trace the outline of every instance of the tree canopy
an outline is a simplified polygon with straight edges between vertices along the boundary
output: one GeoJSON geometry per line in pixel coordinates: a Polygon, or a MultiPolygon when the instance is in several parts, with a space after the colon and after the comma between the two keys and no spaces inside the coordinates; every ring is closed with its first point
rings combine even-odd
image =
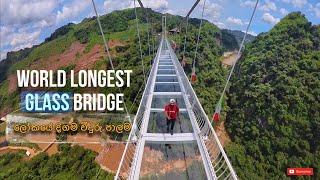
{"type": "Polygon", "coordinates": [[[63,144],[59,146],[60,152],[49,157],[46,153],[41,153],[37,155],[28,161],[22,160],[25,155],[22,151],[18,153],[9,153],[0,155],[0,164],[1,168],[0,175],[0,179],[13,179],[11,180],[20,179],[87,179],[113,179],[114,175],[100,169],[100,167],[95,161],[96,153],[85,149],[77,145],[72,147],[67,144],[63,144]]]}
{"type": "Polygon", "coordinates": [[[320,94],[320,26],[311,24],[299,11],[288,15],[284,18],[268,32],[258,36],[252,43],[248,44],[237,66],[228,97],[228,105],[230,109],[227,114],[226,125],[233,142],[227,149],[233,164],[240,178],[247,179],[286,179],[286,167],[315,167],[315,179],[320,178],[320,94]]]}

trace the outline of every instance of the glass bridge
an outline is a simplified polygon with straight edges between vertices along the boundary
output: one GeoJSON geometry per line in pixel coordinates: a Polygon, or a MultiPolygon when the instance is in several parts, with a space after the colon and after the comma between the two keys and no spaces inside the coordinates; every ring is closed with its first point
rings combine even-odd
{"type": "Polygon", "coordinates": [[[133,127],[128,139],[115,179],[172,179],[176,180],[183,179],[237,179],[236,174],[224,151],[222,146],[193,89],[167,39],[163,36],[158,49],[137,113],[133,122],[133,127]],[[174,129],[173,135],[166,132],[166,121],[164,111],[164,107],[171,97],[175,99],[180,109],[180,115],[181,123],[176,123],[174,129]]]}

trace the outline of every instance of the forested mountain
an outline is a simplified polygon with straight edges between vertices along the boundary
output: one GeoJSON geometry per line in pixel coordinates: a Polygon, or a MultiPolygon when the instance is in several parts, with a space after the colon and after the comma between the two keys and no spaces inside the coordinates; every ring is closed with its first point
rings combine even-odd
{"type": "Polygon", "coordinates": [[[10,66],[19,61],[23,59],[29,55],[29,54],[36,46],[32,47],[34,48],[27,48],[14,52],[15,51],[9,52],[7,54],[7,58],[1,61],[0,62],[0,83],[6,79],[7,77],[7,71],[10,67],[10,66]]]}
{"type": "MultiPolygon", "coordinates": [[[[224,29],[223,28],[222,33],[226,34],[230,34],[234,37],[235,37],[236,40],[238,44],[239,47],[241,43],[245,34],[245,33],[239,30],[232,30],[224,29]]],[[[253,41],[255,38],[256,37],[248,33],[245,40],[245,44],[246,44],[253,41]]]]}
{"type": "MultiPolygon", "coordinates": [[[[68,72],[73,69],[76,72],[81,69],[110,69],[108,61],[104,53],[102,41],[97,22],[95,17],[84,19],[80,24],[68,24],[58,29],[41,44],[29,50],[14,53],[17,58],[13,60],[11,55],[3,62],[10,62],[4,69],[7,78],[0,85],[0,117],[5,114],[19,108],[19,94],[26,89],[17,88],[16,79],[16,69],[45,69],[55,71],[62,68],[68,72]]],[[[128,107],[133,107],[130,113],[134,114],[140,100],[139,90],[143,85],[143,76],[135,20],[134,9],[126,9],[121,11],[117,11],[101,16],[101,24],[107,39],[115,69],[133,69],[131,87],[122,89],[128,107]],[[133,104],[134,100],[138,94],[137,103],[133,104]]],[[[0,178],[27,179],[31,177],[40,179],[51,178],[61,179],[65,176],[71,178],[89,179],[87,175],[92,175],[93,172],[100,171],[95,165],[92,159],[93,153],[80,150],[78,154],[77,147],[60,150],[59,154],[49,157],[44,154],[40,154],[32,158],[30,162],[25,162],[21,157],[21,153],[8,154],[0,155],[0,165],[5,168],[6,172],[0,173],[0,178]],[[83,170],[81,174],[76,174],[74,170],[83,170]],[[57,168],[52,170],[55,174],[51,173],[51,169],[56,166],[57,168]],[[88,165],[80,162],[85,162],[89,163],[88,165]],[[66,170],[59,167],[66,167],[66,170]]],[[[207,112],[211,113],[214,109],[214,104],[217,100],[220,90],[223,86],[226,76],[227,70],[221,66],[220,58],[223,53],[228,50],[229,45],[233,47],[237,46],[236,38],[229,38],[227,46],[222,39],[223,37],[221,30],[216,26],[206,21],[204,21],[196,64],[198,80],[194,86],[199,98],[203,104],[207,112]]],[[[151,60],[153,56],[152,51],[156,50],[160,39],[162,14],[147,9],[152,29],[150,44],[154,45],[149,56],[147,36],[146,12],[139,8],[137,8],[138,13],[143,55],[146,69],[150,68],[151,60]]],[[[187,63],[185,68],[187,73],[191,74],[191,64],[194,57],[194,52],[200,20],[190,17],[186,48],[186,52],[187,63]]],[[[179,60],[182,58],[183,41],[184,33],[168,35],[170,39],[175,41],[178,46],[176,50],[179,60]]],[[[167,25],[168,29],[176,28],[180,23],[183,17],[167,14],[167,25]]],[[[88,92],[88,88],[83,89],[77,88],[65,87],[60,89],[54,88],[45,90],[55,91],[78,92],[88,92]]],[[[93,92],[110,93],[114,93],[118,92],[118,88],[95,88],[93,92]]],[[[97,178],[100,179],[110,175],[103,173],[97,178]]]]}
{"type": "MultiPolygon", "coordinates": [[[[59,28],[41,44],[30,49],[23,50],[8,55],[7,59],[2,62],[5,66],[1,71],[2,74],[6,74],[6,79],[0,85],[0,116],[11,111],[16,108],[18,108],[19,94],[24,89],[17,89],[15,75],[17,69],[51,69],[55,71],[61,69],[78,71],[80,69],[104,69],[108,68],[107,60],[103,51],[102,41],[96,19],[97,18],[93,17],[84,19],[80,24],[68,24],[59,28]]],[[[120,10],[101,16],[102,27],[107,38],[114,64],[116,69],[132,69],[133,73],[131,87],[123,89],[128,105],[130,106],[143,83],[141,63],[139,52],[138,39],[136,34],[135,17],[133,9],[120,10]]],[[[197,61],[197,68],[203,68],[199,75],[199,79],[203,87],[207,88],[208,94],[200,97],[216,99],[217,93],[213,96],[209,89],[216,90],[214,81],[223,82],[224,80],[225,71],[220,65],[219,58],[225,50],[228,50],[229,46],[237,46],[236,39],[232,39],[228,40],[228,45],[224,44],[222,32],[214,25],[205,20],[202,33],[203,39],[200,44],[199,55],[203,60],[197,61]]],[[[187,72],[190,71],[191,60],[193,57],[197,31],[200,23],[200,19],[189,18],[189,31],[187,47],[187,72]]],[[[139,8],[137,12],[140,20],[142,47],[146,69],[150,68],[150,62],[153,56],[149,55],[147,39],[147,29],[145,12],[139,8]]],[[[162,15],[147,8],[152,29],[150,44],[155,46],[150,51],[156,50],[160,36],[157,35],[162,32],[161,25],[161,19],[162,15]]],[[[170,29],[177,27],[183,17],[167,14],[167,27],[170,29]]],[[[176,37],[179,45],[178,52],[181,52],[182,44],[182,32],[181,34],[169,36],[175,39],[176,37]]],[[[77,92],[82,89],[66,87],[54,90],[77,92]]],[[[102,88],[101,91],[105,93],[115,92],[118,89],[108,88],[102,88]]],[[[137,106],[133,106],[133,114],[136,107],[137,106]]],[[[216,84],[219,88],[222,83],[216,84]]]]}
{"type": "MultiPolygon", "coordinates": [[[[12,51],[7,53],[7,57],[3,60],[0,61],[0,83],[6,79],[7,77],[8,70],[9,70],[11,66],[20,61],[26,58],[35,48],[39,46],[39,45],[34,45],[33,47],[29,48],[22,49],[17,51],[12,51]]],[[[50,37],[46,38],[44,43],[39,44],[41,45],[47,42],[55,39],[66,34],[72,29],[73,23],[69,23],[69,24],[63,26],[57,29],[52,33],[50,37]]]]}
{"type": "Polygon", "coordinates": [[[0,155],[0,165],[1,169],[0,174],[0,179],[7,179],[11,180],[24,179],[90,179],[95,179],[102,180],[109,179],[109,180],[113,179],[114,175],[101,170],[99,165],[95,161],[95,157],[97,154],[91,151],[89,151],[77,145],[73,146],[65,144],[61,144],[59,150],[60,152],[54,155],[49,156],[45,153],[41,153],[34,157],[28,161],[24,160],[25,158],[25,154],[23,151],[16,153],[8,153],[0,155]]]}
{"type": "MultiPolygon", "coordinates": [[[[17,89],[15,81],[15,70],[20,69],[46,69],[51,70],[64,69],[69,71],[73,68],[76,72],[80,69],[105,69],[109,66],[103,50],[102,41],[98,27],[96,17],[84,19],[80,24],[69,24],[57,29],[50,37],[46,38],[45,42],[29,50],[12,53],[15,56],[8,55],[7,59],[0,63],[6,64],[1,71],[2,74],[6,73],[6,79],[0,84],[0,115],[7,113],[18,107],[19,97],[19,93],[24,89],[17,89]]],[[[133,69],[133,77],[141,77],[139,78],[132,78],[132,87],[124,90],[129,106],[142,83],[142,68],[135,65],[140,64],[141,60],[139,56],[138,40],[136,34],[134,20],[135,18],[133,9],[118,11],[105,15],[101,16],[102,25],[105,32],[116,69],[133,69]]],[[[150,66],[151,56],[148,56],[147,46],[146,26],[146,21],[143,15],[142,9],[138,9],[138,14],[141,19],[142,48],[144,54],[144,58],[146,69],[150,66]]],[[[150,10],[151,18],[155,21],[161,20],[161,14],[150,10]]],[[[73,91],[71,92],[82,91],[78,88],[74,88],[67,87],[54,90],[63,91],[73,91]]],[[[112,88],[102,88],[101,91],[105,93],[119,91],[112,88]]],[[[155,26],[155,34],[159,32],[161,26],[158,22],[155,26]]]]}
{"type": "Polygon", "coordinates": [[[245,179],[286,179],[286,167],[314,167],[315,177],[305,177],[300,179],[320,179],[320,157],[320,26],[311,24],[301,13],[297,12],[288,15],[284,18],[272,29],[268,32],[260,35],[247,46],[238,64],[228,96],[228,102],[229,110],[227,114],[226,127],[233,141],[227,148],[227,152],[240,178],[245,179]]]}

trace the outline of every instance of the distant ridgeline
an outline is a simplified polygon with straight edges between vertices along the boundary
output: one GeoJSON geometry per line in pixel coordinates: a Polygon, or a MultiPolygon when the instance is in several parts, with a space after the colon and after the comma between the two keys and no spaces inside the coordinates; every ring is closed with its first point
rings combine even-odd
{"type": "MultiPolygon", "coordinates": [[[[65,35],[69,33],[73,33],[81,43],[86,43],[90,40],[88,34],[93,31],[98,33],[97,25],[95,21],[96,17],[95,16],[90,18],[85,18],[78,26],[73,23],[69,23],[55,30],[50,36],[51,37],[46,38],[44,42],[39,45],[36,45],[31,48],[27,48],[15,51],[8,52],[7,56],[4,60],[0,61],[0,83],[7,78],[8,71],[12,65],[26,58],[35,48],[65,35]],[[91,27],[86,26],[91,24],[91,27]],[[77,32],[73,30],[78,29],[77,32]],[[75,28],[80,27],[81,28],[75,28]]],[[[119,32],[127,30],[129,26],[128,22],[133,19],[133,13],[129,10],[124,10],[122,11],[116,11],[112,13],[102,16],[102,20],[106,22],[102,25],[108,24],[108,27],[104,28],[106,33],[115,32],[119,32]],[[126,11],[127,17],[119,17],[120,13],[122,16],[126,11]],[[116,17],[117,20],[121,20],[116,23],[116,20],[108,18],[110,17],[116,17]]],[[[244,35],[243,31],[223,29],[221,32],[221,37],[222,45],[228,50],[238,49],[244,35]]],[[[153,24],[157,32],[161,32],[161,25],[158,21],[160,14],[149,9],[148,10],[152,15],[151,19],[157,20],[153,24]]],[[[198,25],[200,20],[195,18],[190,18],[191,25],[198,25]]],[[[255,36],[248,34],[246,39],[246,43],[251,42],[255,36]]],[[[172,28],[178,22],[167,22],[172,28]]],[[[182,18],[179,16],[170,15],[176,20],[182,18]]],[[[143,18],[144,22],[147,21],[143,18]]]]}
{"type": "Polygon", "coordinates": [[[320,55],[320,26],[311,24],[299,11],[288,15],[284,18],[268,32],[258,35],[255,40],[248,44],[237,66],[237,71],[233,78],[228,98],[229,111],[227,114],[226,127],[231,136],[233,142],[226,148],[238,175],[242,179],[286,179],[286,167],[314,167],[315,179],[320,179],[320,55]]]}
{"type": "Polygon", "coordinates": [[[28,56],[28,55],[36,46],[31,47],[33,48],[27,48],[14,52],[16,51],[8,52],[7,54],[7,58],[1,61],[0,62],[0,83],[6,79],[7,77],[7,72],[10,67],[15,63],[22,60],[23,59],[28,56]]]}
{"type": "MultiPolygon", "coordinates": [[[[239,30],[233,30],[223,29],[222,31],[222,35],[223,35],[222,39],[226,45],[230,46],[230,49],[237,49],[240,45],[243,39],[245,33],[239,30]],[[236,47],[234,43],[232,43],[234,37],[237,42],[237,46],[236,47]]],[[[250,34],[247,34],[245,41],[245,45],[246,44],[253,41],[255,38],[256,37],[250,34]]]]}

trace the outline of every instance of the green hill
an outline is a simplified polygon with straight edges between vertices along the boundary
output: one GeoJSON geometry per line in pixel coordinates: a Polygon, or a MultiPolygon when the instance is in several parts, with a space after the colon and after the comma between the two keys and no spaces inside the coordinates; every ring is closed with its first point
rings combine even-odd
{"type": "MultiPolygon", "coordinates": [[[[95,16],[92,18],[84,19],[80,24],[69,24],[59,28],[49,37],[42,43],[32,49],[9,53],[7,59],[1,62],[3,68],[1,68],[1,74],[5,74],[6,78],[0,85],[0,113],[4,114],[18,108],[19,94],[22,90],[15,87],[15,71],[18,69],[50,69],[54,70],[61,69],[98,69],[103,69],[110,68],[104,53],[101,36],[100,36],[95,16]]],[[[135,29],[133,9],[118,11],[105,15],[101,16],[102,25],[109,42],[111,52],[116,69],[120,69],[124,68],[133,70],[133,77],[141,77],[139,78],[133,78],[132,88],[128,89],[124,89],[129,105],[134,96],[138,92],[139,88],[142,84],[142,68],[136,65],[141,63],[139,56],[137,39],[135,29]]],[[[147,56],[147,49],[146,36],[142,36],[142,41],[146,67],[149,67],[151,56],[147,56]]],[[[144,17],[141,21],[141,34],[146,34],[146,26],[144,17]]],[[[60,89],[53,90],[78,92],[82,90],[68,87],[60,89]]],[[[95,90],[107,93],[107,91],[114,92],[118,89],[108,89],[104,88],[95,90]]],[[[161,19],[161,15],[152,11],[152,18],[157,19],[161,19]]],[[[140,17],[143,17],[143,12],[139,8],[138,13],[140,17]]]]}
{"type": "MultiPolygon", "coordinates": [[[[243,39],[245,33],[239,30],[232,30],[224,29],[222,30],[223,34],[224,34],[235,37],[238,44],[239,47],[243,39]]],[[[247,34],[245,41],[245,45],[246,44],[253,41],[255,38],[256,37],[250,34],[247,34]]]]}
{"type": "MultiPolygon", "coordinates": [[[[8,58],[1,62],[0,67],[0,72],[6,79],[0,83],[0,116],[18,108],[19,94],[23,89],[16,88],[15,74],[17,69],[51,69],[55,71],[59,69],[71,70],[88,69],[104,69],[109,68],[103,49],[102,41],[96,19],[97,18],[93,17],[84,19],[80,24],[68,24],[59,28],[41,44],[32,48],[9,53],[8,58]]],[[[109,43],[111,53],[114,63],[116,69],[133,69],[132,87],[123,90],[129,108],[143,83],[142,76],[141,60],[139,54],[138,39],[136,34],[135,17],[133,9],[120,10],[101,16],[102,27],[109,43]]],[[[219,88],[224,80],[225,71],[220,65],[219,58],[224,51],[228,48],[222,42],[222,32],[214,25],[205,21],[202,35],[203,39],[200,43],[199,56],[202,60],[197,61],[197,68],[202,69],[199,73],[199,78],[201,86],[207,90],[201,97],[216,100],[217,92],[212,96],[211,91],[215,91],[216,87],[214,82],[218,81],[219,88]]],[[[145,66],[149,69],[151,60],[153,56],[148,54],[147,33],[147,29],[145,12],[141,9],[138,9],[138,14],[140,21],[142,44],[145,66]]],[[[186,71],[190,73],[190,66],[194,51],[197,31],[200,21],[199,19],[190,18],[190,22],[187,49],[187,56],[189,64],[186,71]]],[[[160,38],[157,34],[161,33],[161,20],[162,14],[147,9],[153,31],[151,35],[152,39],[150,43],[155,45],[155,52],[160,38]]],[[[183,17],[167,14],[167,25],[168,29],[177,27],[183,17]]],[[[180,46],[177,53],[181,52],[182,44],[182,33],[181,36],[177,35],[171,35],[170,38],[175,39],[180,46]]],[[[61,89],[51,89],[53,90],[77,92],[81,92],[83,89],[66,87],[61,89]]],[[[116,89],[108,88],[103,88],[94,90],[106,93],[119,91],[116,89]]],[[[232,47],[237,42],[233,39],[227,41],[232,47]]],[[[137,107],[134,105],[133,113],[137,107]]],[[[212,109],[210,105],[207,109],[212,109]]]]}
{"type": "MultiPolygon", "coordinates": [[[[5,75],[5,80],[1,82],[0,89],[0,117],[5,114],[19,108],[19,94],[25,89],[17,89],[15,81],[15,74],[17,69],[50,69],[55,71],[58,69],[63,69],[67,71],[83,69],[106,69],[110,68],[106,57],[105,56],[103,46],[96,19],[96,17],[85,19],[80,24],[68,24],[59,28],[41,44],[30,49],[10,53],[7,59],[2,62],[5,65],[0,67],[1,74],[5,75]]],[[[133,69],[131,88],[122,89],[125,95],[125,99],[128,107],[133,107],[131,113],[135,113],[138,104],[131,106],[140,88],[143,84],[141,62],[135,24],[135,18],[133,9],[120,10],[101,16],[101,22],[110,48],[110,52],[116,69],[133,69]]],[[[31,162],[21,161],[21,154],[10,155],[3,155],[0,159],[5,159],[3,165],[8,171],[0,173],[0,177],[17,179],[30,178],[43,178],[60,179],[65,176],[79,179],[91,179],[86,175],[91,175],[98,170],[94,163],[83,164],[81,158],[92,160],[92,152],[85,152],[88,156],[78,155],[72,148],[49,157],[43,154],[34,157],[31,162]],[[60,167],[65,166],[71,171],[55,168],[56,176],[48,171],[52,165],[60,167]],[[73,169],[82,169],[84,173],[78,174],[74,173],[73,169]],[[65,156],[65,151],[70,151],[70,158],[65,156]],[[68,160],[73,163],[66,163],[68,160]],[[31,165],[32,169],[27,167],[31,165]],[[10,158],[13,159],[11,163],[10,158]]],[[[197,69],[198,81],[194,86],[207,112],[211,113],[214,109],[214,102],[216,102],[225,80],[227,70],[221,66],[220,57],[229,48],[222,41],[222,32],[214,25],[205,20],[203,27],[199,49],[199,54],[197,60],[197,69]]],[[[192,18],[189,21],[188,42],[186,48],[187,52],[186,56],[187,60],[186,71],[189,76],[191,72],[191,63],[193,58],[199,24],[201,20],[192,18]]],[[[145,16],[145,12],[141,9],[137,9],[140,20],[142,47],[145,65],[149,70],[152,57],[149,53],[147,42],[147,26],[145,16]]],[[[155,45],[154,51],[157,49],[159,38],[158,34],[161,33],[161,22],[162,14],[147,9],[153,31],[151,44],[155,45]]],[[[167,26],[169,30],[179,25],[183,17],[167,14],[167,26]]],[[[169,35],[169,38],[178,43],[177,56],[181,58],[183,34],[177,34],[169,35]]],[[[88,91],[88,88],[85,89],[65,87],[60,89],[54,88],[49,91],[56,91],[77,92],[88,91]]],[[[110,93],[118,92],[118,88],[96,88],[91,90],[95,92],[110,93]]],[[[229,45],[236,47],[237,41],[233,38],[228,40],[229,45]]],[[[110,176],[104,172],[98,179],[110,176]]],[[[140,98],[139,95],[137,101],[139,104],[140,98]]]]}
{"type": "MultiPolygon", "coordinates": [[[[233,141],[226,149],[240,178],[245,179],[286,179],[286,167],[313,167],[315,171],[314,179],[320,178],[320,94],[320,26],[311,24],[300,12],[289,14],[284,18],[272,29],[268,32],[260,35],[251,43],[247,45],[238,65],[228,96],[228,105],[230,109],[227,114],[226,127],[233,141]]],[[[308,176],[300,179],[313,179],[308,176]]]]}
{"type": "Polygon", "coordinates": [[[44,153],[39,154],[28,161],[25,160],[25,152],[21,151],[17,153],[12,153],[0,154],[0,162],[1,168],[0,175],[0,179],[8,179],[12,180],[21,179],[70,179],[74,180],[79,179],[97,179],[102,180],[108,179],[112,180],[115,174],[108,173],[102,170],[99,165],[95,161],[96,153],[85,149],[77,145],[73,146],[65,144],[61,144],[59,148],[60,152],[51,156],[44,153]]]}

